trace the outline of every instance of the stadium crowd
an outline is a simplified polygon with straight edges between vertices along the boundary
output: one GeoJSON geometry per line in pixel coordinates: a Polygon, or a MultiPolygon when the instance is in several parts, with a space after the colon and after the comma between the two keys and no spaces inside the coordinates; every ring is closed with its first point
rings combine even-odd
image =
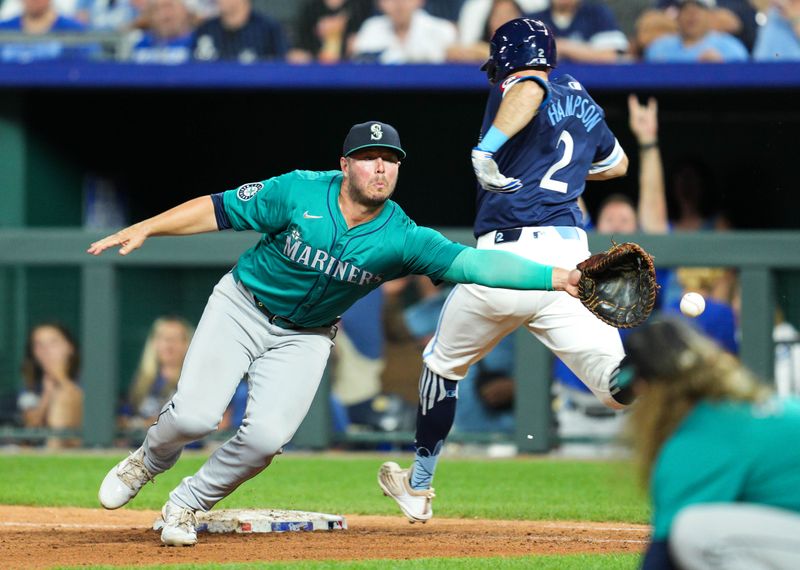
{"type": "Polygon", "coordinates": [[[0,63],[60,59],[112,58],[143,63],[177,64],[193,61],[283,61],[294,63],[378,62],[388,64],[464,62],[483,62],[488,56],[488,41],[495,29],[511,19],[526,15],[545,21],[556,32],[559,60],[588,63],[653,62],[716,62],[800,60],[800,0],[451,0],[299,0],[287,3],[270,0],[0,0],[0,63]]]}

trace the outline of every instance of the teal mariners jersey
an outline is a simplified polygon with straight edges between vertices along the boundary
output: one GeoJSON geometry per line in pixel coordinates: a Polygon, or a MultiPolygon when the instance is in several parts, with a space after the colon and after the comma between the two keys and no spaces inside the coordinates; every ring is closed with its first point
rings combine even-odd
{"type": "Polygon", "coordinates": [[[800,433],[800,401],[792,399],[782,400],[775,398],[763,404],[736,402],[702,402],[683,420],[674,434],[665,443],[655,463],[651,485],[653,504],[653,540],[665,540],[668,536],[673,519],[682,508],[698,503],[731,502],[753,503],[785,509],[800,513],[800,447],[797,440],[800,433]]]}
{"type": "Polygon", "coordinates": [[[315,172],[295,171],[261,182],[251,183],[223,193],[221,202],[234,230],[254,230],[263,234],[260,240],[239,258],[234,274],[271,312],[304,327],[313,327],[331,324],[357,300],[386,281],[411,274],[423,274],[439,280],[465,246],[452,242],[434,230],[416,225],[397,204],[389,199],[377,218],[349,229],[337,203],[343,176],[340,171],[315,172]]]}

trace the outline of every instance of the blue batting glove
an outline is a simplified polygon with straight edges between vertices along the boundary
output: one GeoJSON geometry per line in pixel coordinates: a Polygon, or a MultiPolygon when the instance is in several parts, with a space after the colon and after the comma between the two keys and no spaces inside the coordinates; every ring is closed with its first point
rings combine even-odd
{"type": "Polygon", "coordinates": [[[471,158],[474,172],[481,187],[487,191],[499,193],[512,193],[522,188],[522,183],[519,179],[509,178],[501,174],[497,165],[494,159],[494,153],[474,147],[471,153],[471,158]]]}

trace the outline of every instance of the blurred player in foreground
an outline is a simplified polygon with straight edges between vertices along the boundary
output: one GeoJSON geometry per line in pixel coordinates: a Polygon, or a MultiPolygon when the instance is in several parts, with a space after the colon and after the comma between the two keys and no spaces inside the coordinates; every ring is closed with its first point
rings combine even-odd
{"type": "Polygon", "coordinates": [[[437,280],[510,288],[564,290],[575,296],[580,272],[537,264],[507,252],[481,251],[451,242],[432,229],[416,226],[392,200],[401,161],[406,156],[394,127],[375,121],[353,126],[345,140],[339,170],[320,172],[297,171],[218,194],[196,198],[90,245],[88,252],[94,255],[120,245],[120,254],[130,254],[152,235],[184,235],[228,229],[257,231],[264,235],[240,257],[235,268],[221,279],[210,297],[186,356],[175,396],[166,404],[148,433],[142,447],[109,471],[101,485],[99,499],[104,508],[117,509],[132,499],[146,482],[175,465],[185,444],[203,438],[217,428],[241,378],[247,377],[250,389],[244,421],[236,434],[213,453],[197,473],[180,482],[161,511],[165,522],[160,540],[168,545],[192,545],[197,541],[195,511],[206,511],[266,467],[292,437],[308,411],[326,365],[341,314],[356,301],[386,281],[410,274],[423,274],[437,280]]]}
{"type": "MultiPolygon", "coordinates": [[[[549,82],[549,74],[556,65],[556,46],[552,31],[540,21],[521,17],[502,25],[492,37],[490,58],[483,67],[493,85],[486,107],[479,144],[472,152],[472,162],[478,181],[477,212],[474,228],[478,250],[501,250],[536,262],[572,267],[590,256],[578,201],[587,180],[605,180],[626,174],[628,159],[604,119],[604,113],[579,82],[567,74],[549,82]]],[[[437,460],[455,418],[458,381],[505,336],[523,325],[568,366],[606,406],[619,409],[631,402],[631,393],[616,388],[614,378],[624,354],[618,330],[596,318],[578,300],[565,295],[542,292],[496,291],[473,285],[455,287],[443,307],[436,333],[424,350],[417,421],[415,460],[412,469],[402,469],[394,462],[383,463],[377,480],[384,493],[394,499],[411,523],[432,518],[432,482],[437,460]]]]}
{"type": "Polygon", "coordinates": [[[638,399],[630,418],[630,431],[639,462],[642,483],[651,489],[653,508],[653,539],[643,562],[643,570],[690,569],[800,569],[800,446],[796,445],[800,427],[800,400],[777,398],[728,352],[681,320],[655,322],[634,330],[625,339],[627,357],[619,378],[631,383],[638,399]]]}

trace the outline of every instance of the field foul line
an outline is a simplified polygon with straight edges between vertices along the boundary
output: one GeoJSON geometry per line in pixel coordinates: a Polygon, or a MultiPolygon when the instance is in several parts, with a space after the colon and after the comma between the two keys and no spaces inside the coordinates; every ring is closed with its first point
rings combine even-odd
{"type": "Polygon", "coordinates": [[[587,526],[571,524],[546,523],[547,528],[557,528],[581,530],[598,530],[609,531],[632,532],[649,532],[649,528],[635,527],[615,527],[587,526]]]}

